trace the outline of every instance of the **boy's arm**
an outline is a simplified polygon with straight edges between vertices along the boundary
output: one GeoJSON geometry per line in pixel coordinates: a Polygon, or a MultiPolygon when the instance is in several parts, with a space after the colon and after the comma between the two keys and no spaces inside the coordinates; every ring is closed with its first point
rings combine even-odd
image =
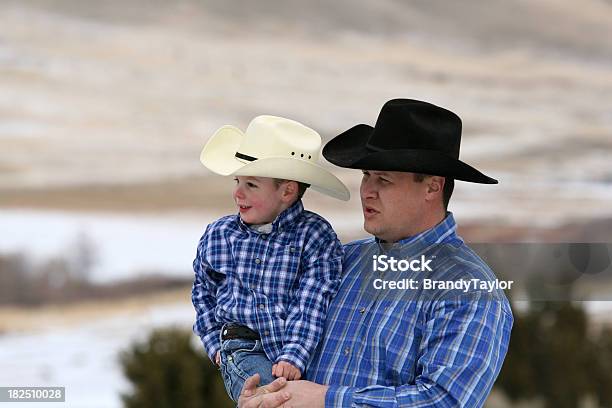
{"type": "Polygon", "coordinates": [[[192,291],[192,300],[196,313],[196,320],[193,326],[193,330],[201,339],[208,355],[212,362],[216,363],[216,355],[220,348],[220,343],[219,336],[222,325],[215,319],[216,297],[216,289],[223,279],[223,275],[216,272],[211,268],[206,258],[206,247],[208,228],[198,245],[197,255],[193,263],[195,275],[192,291]]]}
{"type": "Polygon", "coordinates": [[[343,253],[342,246],[330,226],[328,231],[324,229],[324,234],[311,234],[309,239],[305,246],[302,257],[301,275],[292,300],[288,308],[288,314],[285,324],[282,353],[274,362],[285,361],[290,363],[304,373],[305,367],[320,339],[322,334],[328,305],[331,299],[335,294],[340,282],[343,253]]]}

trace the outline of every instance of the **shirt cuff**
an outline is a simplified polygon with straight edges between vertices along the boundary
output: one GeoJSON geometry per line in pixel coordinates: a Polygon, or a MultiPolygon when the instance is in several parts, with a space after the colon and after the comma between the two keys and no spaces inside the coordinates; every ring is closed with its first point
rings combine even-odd
{"type": "Polygon", "coordinates": [[[201,337],[202,342],[207,353],[212,362],[216,364],[215,359],[217,351],[220,351],[221,345],[219,338],[220,330],[216,330],[206,335],[201,337]]]}
{"type": "Polygon", "coordinates": [[[281,361],[285,361],[290,363],[300,370],[303,375],[305,371],[305,366],[308,359],[309,359],[309,355],[306,349],[300,345],[293,343],[287,343],[283,348],[282,353],[276,360],[275,362],[281,361]]]}
{"type": "Polygon", "coordinates": [[[329,385],[325,397],[325,406],[330,408],[335,407],[344,407],[349,408],[353,406],[353,395],[357,388],[355,387],[341,386],[329,385]]]}

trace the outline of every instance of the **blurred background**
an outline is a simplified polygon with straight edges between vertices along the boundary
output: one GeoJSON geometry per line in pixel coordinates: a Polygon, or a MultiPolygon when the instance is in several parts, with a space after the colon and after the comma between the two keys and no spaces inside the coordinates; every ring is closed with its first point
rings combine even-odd
{"type": "MultiPolygon", "coordinates": [[[[233,211],[231,180],[211,174],[199,164],[199,152],[209,136],[221,125],[232,124],[244,129],[252,118],[263,113],[292,118],[318,130],[325,141],[358,123],[374,124],[382,103],[396,97],[422,99],[455,111],[464,121],[461,158],[501,182],[491,187],[458,182],[450,205],[465,240],[477,243],[522,242],[612,242],[612,2],[608,0],[501,0],[452,2],[439,0],[234,1],[190,0],[164,1],[0,0],[0,386],[65,385],[68,407],[162,406],[163,395],[147,402],[140,397],[156,390],[180,390],[166,406],[211,406],[224,398],[217,373],[208,366],[198,339],[188,334],[195,316],[190,303],[191,264],[198,239],[209,222],[233,211]],[[183,390],[176,378],[194,378],[183,390]]],[[[612,350],[606,330],[612,323],[610,302],[515,303],[516,322],[509,357],[487,407],[612,407],[612,350]]],[[[352,189],[352,200],[347,204],[307,191],[304,206],[328,218],[344,242],[364,236],[358,193],[360,174],[326,165],[352,189]]]]}

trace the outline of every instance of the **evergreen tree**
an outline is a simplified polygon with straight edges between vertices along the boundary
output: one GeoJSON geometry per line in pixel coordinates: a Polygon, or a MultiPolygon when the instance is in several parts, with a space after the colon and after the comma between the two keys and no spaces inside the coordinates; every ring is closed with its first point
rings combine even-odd
{"type": "Polygon", "coordinates": [[[225,389],[219,372],[204,354],[192,344],[193,335],[188,331],[170,328],[154,331],[146,341],[134,344],[127,350],[121,353],[120,360],[125,375],[133,385],[133,393],[122,395],[125,408],[175,408],[230,407],[234,405],[226,395],[225,389]]]}

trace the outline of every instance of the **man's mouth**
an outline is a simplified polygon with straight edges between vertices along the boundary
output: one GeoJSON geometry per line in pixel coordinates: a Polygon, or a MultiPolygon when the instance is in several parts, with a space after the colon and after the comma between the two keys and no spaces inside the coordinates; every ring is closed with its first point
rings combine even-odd
{"type": "Polygon", "coordinates": [[[364,214],[367,216],[371,216],[379,213],[379,211],[369,206],[365,206],[363,209],[364,214]]]}

